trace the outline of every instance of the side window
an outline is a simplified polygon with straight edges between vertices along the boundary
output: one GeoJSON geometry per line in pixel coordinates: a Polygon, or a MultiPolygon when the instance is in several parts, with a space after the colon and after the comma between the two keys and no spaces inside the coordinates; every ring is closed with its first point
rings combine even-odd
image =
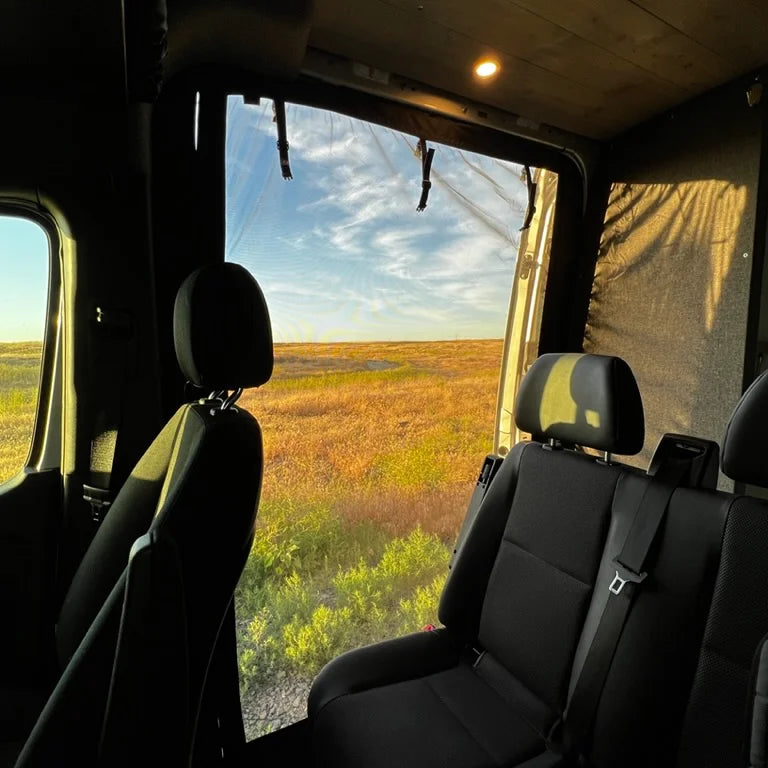
{"type": "Polygon", "coordinates": [[[50,244],[45,230],[33,220],[16,216],[0,215],[0,484],[5,482],[21,470],[27,462],[32,440],[39,393],[44,331],[46,319],[50,262],[50,244]]]}
{"type": "Polygon", "coordinates": [[[247,392],[240,400],[261,422],[265,448],[265,474],[255,543],[236,594],[242,705],[249,739],[304,718],[310,682],[325,663],[346,650],[439,624],[437,607],[454,543],[485,456],[494,449],[497,397],[510,293],[514,281],[528,194],[522,166],[431,142],[435,150],[427,208],[418,213],[423,171],[415,137],[322,110],[286,105],[292,182],[281,179],[271,101],[249,106],[239,97],[229,97],[227,133],[227,259],[244,265],[259,279],[271,311],[276,357],[274,378],[261,389],[247,392]]]}

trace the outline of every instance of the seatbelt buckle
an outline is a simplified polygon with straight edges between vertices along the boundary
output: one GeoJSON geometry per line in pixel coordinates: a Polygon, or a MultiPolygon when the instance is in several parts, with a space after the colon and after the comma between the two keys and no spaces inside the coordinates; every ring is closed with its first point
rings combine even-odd
{"type": "Polygon", "coordinates": [[[612,562],[616,569],[614,578],[609,587],[609,591],[615,595],[619,595],[627,583],[639,584],[643,582],[647,576],[646,572],[638,573],[626,566],[616,557],[612,562]]]}
{"type": "Polygon", "coordinates": [[[109,490],[85,484],[83,484],[83,499],[88,502],[91,508],[91,518],[94,523],[100,523],[104,518],[112,502],[111,495],[109,490]]]}

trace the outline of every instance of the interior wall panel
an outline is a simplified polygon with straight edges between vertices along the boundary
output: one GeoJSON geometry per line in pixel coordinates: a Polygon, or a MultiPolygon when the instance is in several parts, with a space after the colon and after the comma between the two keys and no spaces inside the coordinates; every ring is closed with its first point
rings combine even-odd
{"type": "Polygon", "coordinates": [[[721,442],[730,413],[742,392],[751,277],[753,270],[757,186],[761,147],[761,111],[747,106],[743,84],[735,84],[697,101],[615,143],[610,166],[612,183],[597,261],[584,344],[585,351],[624,356],[636,374],[646,409],[646,438],[643,452],[631,462],[646,467],[662,433],[671,432],[700,436],[721,442]]]}

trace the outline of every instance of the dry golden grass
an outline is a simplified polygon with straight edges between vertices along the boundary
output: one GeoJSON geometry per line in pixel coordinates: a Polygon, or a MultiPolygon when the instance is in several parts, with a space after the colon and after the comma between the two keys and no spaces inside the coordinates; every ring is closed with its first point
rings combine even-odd
{"type": "MultiPolygon", "coordinates": [[[[330,503],[348,522],[371,521],[392,535],[400,535],[417,525],[448,540],[456,533],[483,456],[491,447],[501,340],[452,342],[293,344],[276,345],[275,376],[264,388],[247,392],[240,402],[259,418],[264,434],[266,460],[263,499],[330,503]]],[[[0,483],[20,469],[26,458],[33,426],[41,350],[40,342],[0,344],[0,483]]]]}
{"type": "Polygon", "coordinates": [[[401,535],[417,525],[448,540],[455,536],[484,455],[492,448],[493,423],[502,341],[495,340],[453,342],[297,344],[277,345],[275,377],[262,390],[247,392],[239,402],[255,414],[263,427],[265,449],[264,500],[289,498],[294,502],[327,501],[350,522],[365,520],[375,523],[393,535],[401,535]]]}
{"type": "Polygon", "coordinates": [[[22,468],[27,458],[33,429],[39,381],[42,346],[40,342],[0,343],[0,483],[5,482],[22,468]]]}

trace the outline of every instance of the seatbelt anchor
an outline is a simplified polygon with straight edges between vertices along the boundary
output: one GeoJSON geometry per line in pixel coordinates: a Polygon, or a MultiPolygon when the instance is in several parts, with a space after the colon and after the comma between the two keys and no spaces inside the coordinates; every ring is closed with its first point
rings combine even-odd
{"type": "Polygon", "coordinates": [[[94,486],[83,484],[83,499],[88,502],[91,508],[91,518],[94,523],[100,523],[104,518],[112,502],[111,495],[108,490],[94,486]]]}
{"type": "Polygon", "coordinates": [[[132,335],[133,331],[133,320],[130,312],[97,306],[95,310],[94,324],[96,328],[110,336],[126,339],[132,335]]]}
{"type": "Polygon", "coordinates": [[[638,573],[625,566],[616,556],[612,562],[616,568],[614,578],[609,587],[609,591],[615,595],[619,595],[627,583],[641,584],[647,576],[647,572],[638,573]]]}

